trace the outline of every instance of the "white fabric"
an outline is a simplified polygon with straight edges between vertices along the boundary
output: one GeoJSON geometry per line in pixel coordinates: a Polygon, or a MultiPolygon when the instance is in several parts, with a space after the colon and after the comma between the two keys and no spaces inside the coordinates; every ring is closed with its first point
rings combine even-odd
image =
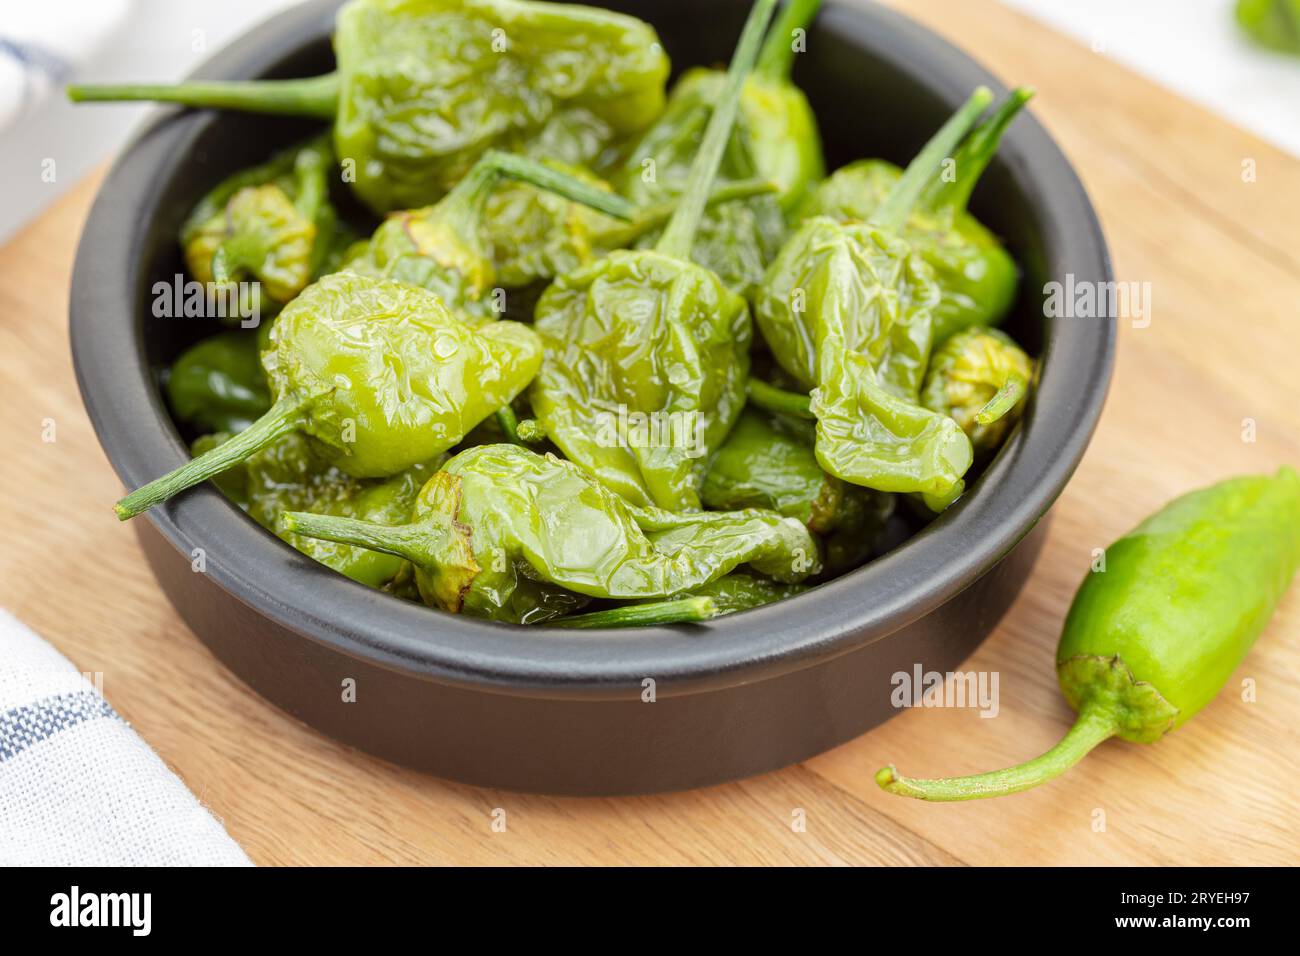
{"type": "Polygon", "coordinates": [[[242,850],[154,752],[114,711],[92,685],[70,662],[7,611],[0,608],[0,865],[252,865],[242,850]]]}

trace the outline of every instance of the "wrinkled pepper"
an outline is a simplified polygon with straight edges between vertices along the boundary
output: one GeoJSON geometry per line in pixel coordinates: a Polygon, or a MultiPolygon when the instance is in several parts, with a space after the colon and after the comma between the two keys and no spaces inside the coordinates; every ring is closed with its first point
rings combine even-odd
{"type": "Polygon", "coordinates": [[[319,280],[294,299],[278,317],[270,334],[270,348],[261,355],[275,402],[269,411],[232,440],[124,497],[115,510],[125,520],[237,463],[295,430],[311,435],[340,469],[356,477],[387,477],[435,457],[460,441],[471,428],[513,399],[535,375],[541,360],[541,343],[531,328],[505,320],[471,328],[452,314],[437,296],[421,288],[342,272],[319,280]]]}
{"type": "Polygon", "coordinates": [[[710,452],[721,442],[742,410],[752,331],[747,303],[712,272],[688,260],[713,178],[729,139],[743,82],[753,64],[775,0],[757,0],[751,11],[729,69],[727,88],[711,116],[688,185],[654,250],[618,250],[582,269],[559,277],[537,303],[535,327],[546,345],[543,366],[529,393],[534,413],[548,436],[569,458],[633,504],[677,511],[700,508],[699,491],[710,452]]]}
{"type": "Polygon", "coordinates": [[[1034,372],[1034,361],[1006,334],[997,329],[971,327],[953,335],[941,344],[932,355],[921,395],[921,404],[930,410],[953,417],[971,441],[977,462],[990,458],[1002,444],[1021,414],[1034,372]]]}
{"type": "MultiPolygon", "coordinates": [[[[1019,268],[996,237],[965,209],[978,181],[994,157],[1003,134],[1034,93],[1030,88],[1018,88],[966,138],[950,159],[946,175],[931,178],[910,211],[900,234],[933,269],[942,296],[934,309],[933,338],[936,344],[963,328],[975,325],[996,325],[1003,320],[1016,299],[1019,268]]],[[[802,211],[803,217],[826,216],[843,221],[870,221],[894,192],[904,171],[884,160],[862,160],[838,169],[811,194],[802,211]]]]}
{"type": "MultiPolygon", "coordinates": [[[[690,259],[718,274],[731,290],[747,295],[762,279],[764,271],[780,247],[786,226],[782,210],[798,204],[808,188],[825,174],[816,120],[803,92],[789,80],[795,49],[794,31],[803,29],[816,13],[821,0],[791,0],[777,20],[742,91],[739,113],[717,175],[723,181],[758,177],[775,182],[781,193],[718,206],[703,217],[696,232],[690,259]]],[[[676,83],[661,118],[630,148],[612,175],[613,186],[641,207],[671,200],[685,190],[704,130],[727,82],[726,73],[716,69],[692,68],[676,83]]],[[[650,234],[640,244],[653,245],[657,237],[650,234]]]]}
{"type": "Polygon", "coordinates": [[[166,391],[171,408],[177,418],[202,430],[237,432],[246,428],[270,408],[271,400],[265,372],[260,361],[257,334],[251,331],[228,331],[204,339],[181,354],[169,370],[166,381],[166,391]]]}
{"type": "Polygon", "coordinates": [[[501,310],[490,294],[497,282],[491,247],[484,237],[490,198],[502,178],[532,184],[561,202],[574,201],[621,220],[631,220],[634,209],[626,200],[544,164],[495,150],[486,152],[465,178],[435,205],[391,214],[375,233],[364,250],[349,257],[343,268],[349,271],[419,286],[439,295],[448,308],[468,318],[497,319],[501,310]]]}
{"type": "MultiPolygon", "coordinates": [[[[403,559],[362,548],[280,532],[277,526],[279,515],[288,509],[349,517],[392,526],[408,521],[420,488],[442,462],[442,457],[384,479],[357,479],[339,470],[306,435],[291,433],[215,478],[219,488],[260,524],[304,554],[358,582],[378,589],[391,583],[403,568],[403,559]]],[[[228,432],[201,437],[192,448],[196,456],[226,443],[234,436],[228,432]]]]}
{"type": "Polygon", "coordinates": [[[581,165],[595,160],[613,140],[637,134],[662,112],[669,62],[652,27],[632,17],[593,7],[521,0],[353,0],[338,10],[333,41],[337,67],[333,73],[305,79],[186,83],[178,85],[73,86],[67,91],[74,101],[155,100],[193,106],[313,117],[332,121],[336,155],[355,170],[352,185],[358,196],[378,214],[434,203],[464,177],[482,153],[493,146],[518,152],[533,139],[545,140],[549,156],[581,165]]]}
{"type": "Polygon", "coordinates": [[[510,445],[477,446],[453,457],[421,490],[410,523],[394,527],[338,517],[290,511],[281,518],[282,530],[395,554],[412,562],[424,602],[446,611],[517,623],[540,623],[580,607],[583,597],[628,600],[666,597],[703,586],[743,564],[780,582],[795,583],[819,571],[815,541],[798,521],[759,510],[682,514],[633,507],[570,462],[510,445]]]}
{"type": "Polygon", "coordinates": [[[328,196],[328,179],[335,162],[327,138],[319,137],[279,153],[266,163],[233,174],[203,197],[181,227],[181,244],[188,272],[200,283],[226,283],[251,278],[259,282],[259,312],[274,311],[300,292],[317,274],[331,247],[337,218],[328,196]]]}
{"type": "Polygon", "coordinates": [[[1057,745],[1036,759],[1012,768],[972,776],[930,780],[903,778],[891,764],[876,775],[877,782],[889,792],[926,800],[955,801],[1011,794],[1042,784],[1063,773],[1104,740],[1116,736],[1132,742],[1154,742],[1190,719],[1217,695],[1265,627],[1300,566],[1300,474],[1286,466],[1275,475],[1234,478],[1175,499],[1105,551],[1105,564],[1086,577],[1069,610],[1055,658],[1062,693],[1078,714],[1077,722],[1057,745]]]}
{"type": "Polygon", "coordinates": [[[953,420],[919,405],[919,395],[932,344],[932,314],[940,296],[931,269],[899,234],[910,208],[991,100],[991,93],[981,87],[915,158],[887,201],[876,210],[872,222],[842,222],[821,215],[808,220],[791,236],[770,268],[755,300],[755,317],[778,365],[803,387],[813,388],[812,410],[817,419],[816,455],[823,469],[845,481],[881,491],[920,493],[933,510],[942,510],[963,491],[963,476],[974,460],[970,441],[953,420]]]}

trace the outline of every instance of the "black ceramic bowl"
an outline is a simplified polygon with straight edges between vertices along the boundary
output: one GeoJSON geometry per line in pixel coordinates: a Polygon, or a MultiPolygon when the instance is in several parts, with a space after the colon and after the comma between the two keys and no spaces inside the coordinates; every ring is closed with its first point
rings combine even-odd
{"type": "MultiPolygon", "coordinates": [[[[365,588],[305,558],[251,521],[210,486],[194,489],[133,523],[155,575],[183,618],[218,658],[267,699],[327,734],[394,761],[480,785],[577,794],[634,793],[694,787],[778,768],[848,740],[890,717],[891,674],[914,669],[952,671],[995,625],[1024,583],[1040,547],[1048,509],[1070,478],[1094,429],[1108,384],[1114,341],[1113,320],[1043,320],[1041,289],[1051,279],[1110,280],[1108,256],[1096,217],[1070,165],[1037,121],[1027,114],[1017,121],[975,197],[974,212],[1004,238],[1027,273],[1009,331],[1042,357],[1041,382],[1014,437],[955,507],[884,557],[799,597],[699,626],[580,633],[499,625],[438,613],[365,588]],[[206,572],[192,571],[194,549],[204,551],[206,572]],[[356,680],[355,702],[344,702],[343,683],[356,680]]],[[[132,489],[189,458],[158,389],[158,372],[189,342],[210,329],[151,316],[151,286],[180,272],[176,229],[195,200],[220,178],[311,128],[268,117],[166,110],[140,134],[110,172],[85,226],[70,296],[72,345],[81,391],[99,438],[125,486],[132,489]]],[[[903,164],[976,85],[998,83],[967,56],[896,13],[828,4],[811,31],[795,75],[818,112],[831,165],[879,155],[903,164]]],[[[329,70],[333,0],[320,0],[285,13],[215,57],[198,75],[209,78],[306,76],[329,70]]],[[[744,0],[717,2],[701,30],[700,0],[618,0],[609,4],[653,22],[677,66],[726,61],[748,5],[744,0]]]]}

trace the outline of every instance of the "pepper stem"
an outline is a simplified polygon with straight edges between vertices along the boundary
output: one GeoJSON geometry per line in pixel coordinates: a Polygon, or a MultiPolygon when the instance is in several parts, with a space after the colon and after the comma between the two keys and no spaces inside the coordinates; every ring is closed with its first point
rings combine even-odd
{"type": "Polygon", "coordinates": [[[1013,410],[1026,394],[1028,386],[1026,379],[1018,373],[1011,373],[991,399],[975,415],[976,424],[987,425],[997,421],[1013,410]]]}
{"type": "Polygon", "coordinates": [[[788,82],[791,73],[795,54],[793,34],[796,29],[805,29],[817,14],[822,0],[789,0],[777,17],[758,56],[754,73],[774,82],[788,82]]]}
{"type": "MultiPolygon", "coordinates": [[[[594,234],[594,244],[602,248],[622,248],[631,246],[643,235],[661,227],[671,218],[680,203],[677,199],[640,208],[631,222],[594,234]]],[[[760,178],[751,178],[715,185],[706,199],[706,208],[763,195],[777,194],[781,189],[774,181],[760,178]]]]}
{"type": "Polygon", "coordinates": [[[516,414],[511,406],[505,405],[498,409],[495,415],[498,424],[509,443],[516,445],[522,445],[518,432],[519,421],[516,414]]]}
{"type": "Polygon", "coordinates": [[[429,565],[428,549],[422,546],[421,539],[427,534],[427,530],[415,525],[390,526],[352,518],[307,512],[283,512],[278,519],[278,530],[363,548],[405,558],[420,566],[429,565]]]}
{"type": "Polygon", "coordinates": [[[704,596],[695,597],[620,607],[557,619],[550,624],[555,627],[589,629],[660,625],[706,621],[718,615],[719,609],[713,598],[704,596]]]}
{"type": "Polygon", "coordinates": [[[756,378],[748,378],[746,385],[748,400],[757,407],[769,412],[788,415],[809,420],[816,420],[811,408],[811,397],[807,394],[785,391],[756,378]]]}
{"type": "Polygon", "coordinates": [[[229,440],[168,474],[145,485],[122,498],[114,507],[119,520],[126,520],[142,513],[155,504],[165,501],[181,491],[219,474],[271,444],[296,428],[301,423],[305,402],[296,398],[283,398],[252,425],[229,440]]]}
{"type": "Polygon", "coordinates": [[[994,111],[975,128],[961,145],[954,156],[956,176],[954,181],[931,180],[918,201],[919,206],[935,211],[946,208],[960,211],[965,209],[976,185],[996,154],[1004,134],[1012,122],[1036,92],[1032,87],[1019,87],[1011,92],[994,111]]]}
{"type": "Polygon", "coordinates": [[[308,146],[298,153],[294,163],[294,173],[298,188],[294,203],[297,210],[304,218],[315,223],[328,194],[328,162],[320,150],[313,146],[308,146]]]}
{"type": "Polygon", "coordinates": [[[74,102],[131,101],[169,102],[191,107],[226,109],[268,114],[312,117],[327,120],[334,120],[341,83],[336,72],[317,77],[281,80],[189,82],[180,84],[70,85],[66,95],[74,102]]]}
{"type": "Polygon", "coordinates": [[[727,73],[725,85],[701,140],[701,144],[679,203],[656,246],[656,251],[666,256],[689,260],[696,233],[705,208],[708,193],[728,144],[737,113],[743,85],[755,62],[761,41],[777,0],[756,0],[750,12],[727,73]]]}
{"type": "Polygon", "coordinates": [[[1090,703],[1081,710],[1076,722],[1058,744],[1037,758],[1007,769],[969,776],[934,779],[912,779],[899,775],[892,764],[878,771],[874,777],[879,786],[890,793],[930,801],[959,801],[1006,795],[1030,789],[1057,777],[1075,764],[1100,743],[1115,735],[1118,729],[1115,715],[1100,703],[1090,703]]]}
{"type": "Polygon", "coordinates": [[[885,201],[871,218],[871,224],[896,231],[904,224],[925,188],[932,180],[937,169],[944,160],[950,158],[968,132],[993,99],[991,91],[981,85],[971,95],[963,106],[958,109],[913,159],[885,201]]]}

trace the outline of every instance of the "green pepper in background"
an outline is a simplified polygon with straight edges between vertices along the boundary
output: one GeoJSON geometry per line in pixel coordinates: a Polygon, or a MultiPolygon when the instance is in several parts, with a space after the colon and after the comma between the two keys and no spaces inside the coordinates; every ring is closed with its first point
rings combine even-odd
{"type": "Polygon", "coordinates": [[[1238,24],[1251,39],[1260,45],[1276,50],[1300,55],[1300,0],[1238,0],[1235,13],[1238,24]]]}
{"type": "Polygon", "coordinates": [[[1034,361],[1006,334],[996,329],[972,327],[955,334],[942,343],[932,355],[921,397],[923,407],[952,417],[970,438],[977,460],[985,460],[998,450],[1020,416],[1034,372],[1034,361]]]}
{"type": "Polygon", "coordinates": [[[540,623],[578,608],[583,597],[628,600],[666,597],[703,586],[743,564],[780,582],[796,583],[820,570],[815,542],[798,522],[767,511],[674,513],[631,506],[570,462],[505,444],[474,447],[455,456],[421,489],[410,523],[396,527],[305,513],[287,513],[280,519],[283,530],[391,553],[412,561],[421,595],[428,604],[449,612],[518,623],[540,623]]]}
{"type": "Polygon", "coordinates": [[[250,277],[260,284],[259,310],[270,311],[290,300],[314,277],[329,250],[337,218],[328,196],[328,175],[334,164],[327,138],[319,137],[280,153],[266,163],[233,174],[202,198],[181,228],[181,244],[188,271],[200,283],[226,283],[250,277]]]}
{"type": "Polygon", "coordinates": [[[67,90],[73,101],[156,100],[194,106],[313,117],[334,122],[334,147],[340,160],[355,163],[354,192],[376,213],[415,208],[435,202],[465,176],[478,158],[492,146],[518,151],[533,138],[544,139],[553,158],[580,165],[595,162],[612,140],[637,134],[662,112],[669,62],[652,27],[632,17],[599,8],[521,0],[353,0],[339,9],[333,41],[337,66],[334,73],[306,79],[143,85],[73,86],[67,90]]]}
{"type": "Polygon", "coordinates": [[[1264,628],[1300,566],[1300,474],[1286,466],[1275,475],[1234,478],[1177,498],[1106,550],[1105,571],[1094,571],[1084,580],[1069,611],[1056,654],[1061,691],[1078,714],[1077,722],[1056,746],[1038,758],[1009,769],[965,777],[917,781],[899,775],[892,765],[877,772],[877,783],[892,793],[934,801],[955,801],[1010,794],[1034,787],[1062,774],[1103,741],[1113,736],[1135,742],[1154,742],[1192,717],[1217,695],[1264,628]]]}
{"type": "MultiPolygon", "coordinates": [[[[1019,279],[1019,268],[995,236],[966,210],[971,194],[995,155],[1004,132],[1033,95],[1032,89],[1022,87],[1013,91],[988,118],[977,126],[952,156],[951,177],[932,177],[911,210],[900,234],[933,269],[942,295],[934,310],[933,339],[937,344],[966,326],[1000,324],[1014,303],[1019,279]]],[[[903,172],[884,160],[862,160],[840,168],[812,193],[802,209],[803,217],[827,216],[843,221],[869,221],[895,190],[903,172]]]]}
{"type": "Polygon", "coordinates": [[[742,410],[752,334],[747,303],[711,272],[688,259],[716,170],[729,140],[744,79],[752,67],[775,0],[758,0],[751,10],[728,73],[728,87],[713,112],[686,189],[654,250],[616,251],[578,271],[558,277],[537,303],[535,326],[545,345],[545,361],[529,393],[534,413],[548,436],[570,459],[633,504],[677,511],[699,509],[699,489],[711,450],[721,442],[742,410]]]}
{"type": "Polygon", "coordinates": [[[920,152],[870,223],[842,222],[821,215],[805,221],[789,240],[771,266],[755,300],[755,317],[777,363],[801,386],[812,390],[812,411],[817,419],[816,456],[823,469],[844,481],[885,492],[921,493],[932,510],[941,511],[961,493],[964,475],[974,460],[970,440],[952,419],[920,406],[919,395],[932,344],[932,311],[940,298],[933,271],[900,234],[909,213],[945,158],[950,155],[992,99],[988,90],[980,87],[920,152]]]}
{"type": "MultiPolygon", "coordinates": [[[[385,479],[357,479],[339,470],[307,436],[292,432],[214,479],[220,490],[259,523],[304,554],[358,582],[378,589],[395,580],[404,563],[403,559],[367,549],[281,532],[277,529],[278,516],[287,509],[354,518],[387,525],[397,525],[408,521],[420,488],[445,460],[445,455],[385,479]]],[[[228,442],[234,435],[221,432],[198,439],[191,450],[197,456],[228,442]]]]}
{"type": "MultiPolygon", "coordinates": [[[[731,290],[747,295],[761,280],[766,267],[780,247],[786,228],[783,208],[792,208],[824,173],[819,134],[814,115],[802,91],[789,82],[794,55],[792,31],[803,28],[815,15],[821,0],[791,0],[775,23],[741,94],[739,113],[717,175],[722,182],[758,177],[776,182],[780,196],[763,196],[715,207],[701,219],[690,258],[719,275],[731,290]]],[[[709,118],[722,96],[728,75],[716,69],[696,68],[686,71],[672,91],[663,115],[626,153],[611,179],[618,191],[642,207],[669,201],[684,191],[709,118]]],[[[639,243],[651,247],[658,237],[650,235],[639,243]]]]}
{"type": "Polygon", "coordinates": [[[554,194],[557,200],[578,202],[627,221],[634,211],[626,200],[549,166],[517,156],[490,150],[449,194],[433,206],[392,214],[376,231],[364,252],[349,254],[343,267],[349,271],[378,278],[392,279],[437,293],[450,309],[469,318],[488,319],[499,317],[489,294],[498,281],[490,247],[484,236],[490,197],[502,178],[526,182],[554,194]]]}
{"type": "Polygon", "coordinates": [[[505,320],[471,328],[450,312],[436,295],[420,288],[348,273],[324,277],[299,295],[279,314],[262,357],[275,402],[269,411],[232,440],[124,497],[115,508],[123,520],[240,462],[295,430],[312,435],[340,469],[356,477],[389,477],[454,447],[473,426],[514,399],[535,375],[541,361],[541,342],[529,327],[505,320]]]}
{"type": "Polygon", "coordinates": [[[237,432],[245,429],[271,407],[270,390],[260,361],[257,334],[251,331],[228,331],[207,338],[186,350],[173,364],[167,376],[166,391],[171,408],[177,418],[202,430],[237,432]]]}

